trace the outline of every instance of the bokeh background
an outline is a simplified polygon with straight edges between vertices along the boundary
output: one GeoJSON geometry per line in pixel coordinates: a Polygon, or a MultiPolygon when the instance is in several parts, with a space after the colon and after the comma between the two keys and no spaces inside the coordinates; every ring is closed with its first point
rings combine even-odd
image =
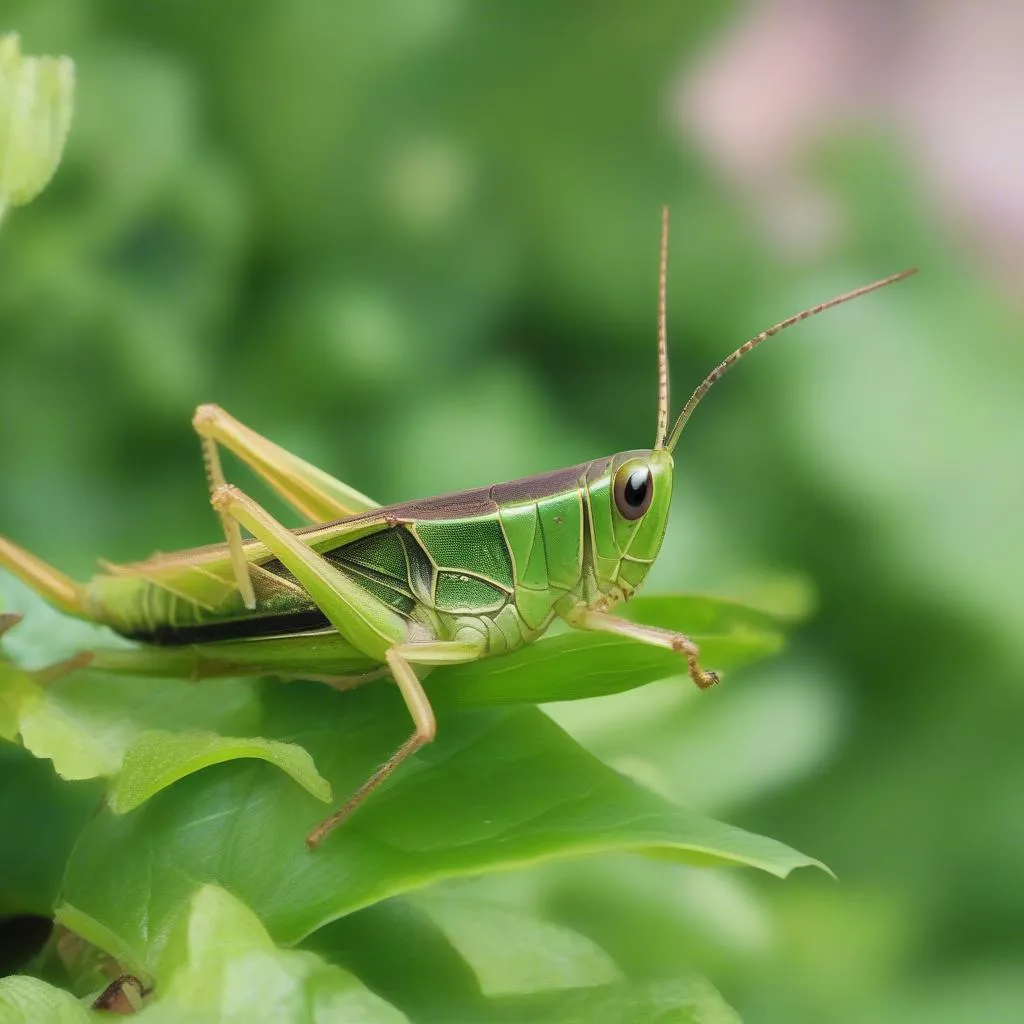
{"type": "Polygon", "coordinates": [[[805,872],[787,881],[684,871],[627,859],[581,870],[552,890],[549,911],[595,933],[623,956],[679,957],[702,969],[749,1021],[995,1022],[1024,1020],[1024,291],[1023,9],[1009,0],[899,4],[847,0],[483,5],[459,0],[389,0],[361,5],[315,0],[144,5],[122,0],[5,0],[0,28],[20,30],[25,53],[68,53],[78,64],[78,105],[64,164],[44,196],[3,223],[0,252],[0,529],[77,575],[88,574],[95,554],[117,561],[216,538],[190,413],[208,400],[384,502],[488,483],[650,443],[654,431],[657,237],[660,204],[672,206],[669,320],[676,403],[735,344],[792,311],[913,263],[920,277],[797,328],[768,345],[715,389],[681,439],[670,537],[648,587],[802,603],[811,613],[785,655],[696,700],[676,681],[600,701],[554,707],[551,713],[592,749],[690,804],[790,843],[832,865],[839,882],[805,872]],[[627,905],[601,906],[600,872],[610,869],[665,906],[657,926],[627,905]]]}

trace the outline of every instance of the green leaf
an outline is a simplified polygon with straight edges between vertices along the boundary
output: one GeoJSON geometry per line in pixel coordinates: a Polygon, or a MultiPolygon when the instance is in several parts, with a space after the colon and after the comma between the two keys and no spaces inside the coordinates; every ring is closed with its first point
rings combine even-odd
{"type": "Polygon", "coordinates": [[[14,741],[19,734],[22,715],[27,708],[43,699],[43,691],[28,674],[6,662],[0,653],[0,739],[14,741]]]}
{"type": "Polygon", "coordinates": [[[621,606],[617,613],[631,620],[690,633],[695,639],[701,635],[727,637],[741,639],[753,635],[771,634],[778,639],[782,639],[781,629],[799,620],[801,616],[792,601],[775,599],[770,608],[767,597],[758,608],[735,600],[704,595],[675,594],[640,596],[621,606]]]}
{"type": "Polygon", "coordinates": [[[0,35],[0,212],[5,205],[25,204],[40,193],[52,176],[60,159],[71,122],[74,86],[74,65],[69,58],[31,57],[21,55],[18,34],[0,35]]]}
{"type": "Polygon", "coordinates": [[[114,813],[123,814],[133,809],[159,791],[191,773],[212,765],[239,758],[258,758],[273,764],[289,775],[312,795],[323,801],[331,800],[331,785],[318,773],[308,752],[296,745],[258,738],[239,738],[225,737],[212,733],[177,733],[153,730],[141,734],[127,750],[121,769],[109,794],[109,803],[114,813]]]}
{"type": "Polygon", "coordinates": [[[9,659],[8,650],[33,663],[54,663],[67,655],[61,638],[64,633],[109,643],[104,631],[73,622],[31,600],[33,619],[19,623],[17,616],[5,615],[0,623],[0,738],[20,738],[23,745],[39,758],[49,758],[60,776],[74,780],[115,775],[119,770],[126,751],[141,734],[153,728],[208,729],[254,732],[259,728],[259,704],[251,683],[237,680],[212,680],[200,686],[182,680],[125,678],[81,670],[49,680],[47,668],[25,670],[9,659]],[[32,637],[37,613],[43,624],[50,624],[44,637],[32,637]]]}
{"type": "Polygon", "coordinates": [[[0,1024],[88,1024],[96,1020],[77,999],[65,991],[32,977],[16,975],[0,979],[0,1024]]]}
{"type": "MultiPolygon", "coordinates": [[[[542,639],[522,649],[496,659],[436,670],[427,680],[427,689],[434,707],[481,707],[498,704],[540,703],[593,697],[622,692],[668,676],[685,674],[685,664],[679,654],[630,639],[596,632],[570,631],[542,639]]],[[[701,646],[703,665],[721,670],[731,670],[778,653],[783,648],[782,617],[721,599],[687,596],[638,598],[623,607],[622,614],[635,621],[685,632],[701,646]]]]}
{"type": "Polygon", "coordinates": [[[467,895],[467,886],[456,885],[379,903],[322,928],[302,943],[331,961],[348,967],[416,1022],[443,1024],[453,1021],[564,1021],[579,1024],[585,1021],[685,1021],[736,1024],[737,1018],[708,983],[697,978],[675,979],[681,951],[665,950],[665,961],[675,966],[655,984],[625,980],[603,951],[582,936],[513,907],[467,895]],[[483,980],[491,998],[485,1000],[476,977],[483,980]],[[460,939],[461,957],[451,939],[460,939]],[[401,954],[396,956],[395,943],[400,940],[401,954]]]}
{"type": "Polygon", "coordinates": [[[549,990],[592,987],[621,981],[621,973],[607,954],[583,935],[512,907],[470,896],[432,889],[410,897],[411,902],[430,915],[476,974],[482,993],[488,997],[510,996],[549,990]]]}
{"type": "MultiPolygon", "coordinates": [[[[233,680],[210,680],[200,686],[181,680],[116,677],[91,671],[79,671],[43,685],[47,670],[23,670],[0,651],[0,737],[19,740],[37,757],[50,759],[62,778],[73,780],[115,776],[112,799],[117,807],[126,809],[189,772],[231,757],[262,757],[280,766],[322,799],[329,799],[329,790],[304,751],[256,738],[234,739],[211,730],[255,732],[259,729],[260,705],[252,682],[233,680]],[[119,776],[127,759],[128,773],[119,776]]],[[[5,643],[33,662],[53,660],[62,655],[60,634],[71,621],[39,609],[44,622],[49,617],[56,626],[43,643],[33,642],[26,622],[4,636],[5,643]]],[[[6,617],[7,628],[18,623],[6,617]]],[[[102,639],[103,631],[90,631],[102,639]]]]}
{"type": "Polygon", "coordinates": [[[604,1024],[741,1024],[740,1018],[709,982],[699,977],[651,982],[646,984],[630,983],[569,993],[509,1001],[495,1007],[490,1019],[499,1024],[578,1024],[597,1020],[604,1024]]]}
{"type": "MultiPolygon", "coordinates": [[[[176,680],[122,678],[84,671],[42,688],[26,673],[0,659],[0,735],[20,731],[24,744],[38,756],[51,758],[61,776],[74,779],[117,775],[127,750],[146,729],[175,727],[182,730],[224,731],[244,736],[259,731],[259,709],[249,683],[233,680],[209,680],[197,685],[176,680]]],[[[513,654],[472,664],[435,669],[426,683],[435,709],[533,703],[591,697],[628,690],[683,671],[679,655],[626,638],[591,632],[572,631],[543,639],[513,654]]],[[[638,599],[626,608],[632,619],[688,632],[702,645],[705,664],[729,670],[776,653],[784,643],[778,617],[724,600],[678,596],[638,599]]],[[[69,621],[35,608],[59,626],[69,621]]],[[[45,650],[32,649],[32,658],[45,660],[45,650]]],[[[51,639],[56,657],[67,653],[51,639]]],[[[233,756],[254,756],[235,746],[233,756]]],[[[24,625],[10,635],[20,640],[24,625]]],[[[103,631],[92,631],[103,643],[103,631]]]]}
{"type": "Polygon", "coordinates": [[[43,674],[19,669],[0,653],[0,737],[10,739],[19,736],[26,749],[41,758],[49,758],[63,779],[78,780],[113,775],[109,801],[117,813],[124,813],[184,776],[207,766],[236,758],[260,758],[280,768],[322,801],[331,800],[330,786],[317,771],[307,751],[295,745],[253,737],[224,736],[210,730],[174,732],[146,727],[151,724],[174,725],[185,730],[206,724],[222,728],[259,729],[259,703],[251,683],[233,680],[210,680],[200,687],[180,680],[140,680],[80,671],[46,686],[39,685],[43,674]]]}
{"type": "MultiPolygon", "coordinates": [[[[250,734],[260,730],[260,708],[251,683],[232,680],[208,680],[201,686],[177,680],[121,678],[84,670],[43,686],[40,671],[24,671],[0,656],[0,736],[20,735],[23,744],[37,756],[51,758],[58,773],[68,780],[112,776],[111,806],[120,813],[130,810],[162,788],[208,765],[235,758],[260,757],[278,766],[321,799],[330,799],[329,784],[319,775],[303,749],[250,734]]],[[[436,709],[531,703],[618,692],[681,671],[679,656],[626,638],[574,631],[544,639],[507,657],[437,670],[427,682],[436,709]]],[[[783,643],[776,616],[725,601],[690,597],[640,599],[630,613],[656,625],[688,630],[704,645],[706,663],[728,668],[775,652],[783,643]]],[[[54,623],[43,643],[25,643],[26,625],[9,634],[32,660],[45,660],[49,644],[55,657],[65,653],[58,638],[68,620],[38,607],[33,616],[54,623]]]]}
{"type": "Polygon", "coordinates": [[[235,897],[219,887],[203,886],[196,891],[178,922],[159,967],[153,1000],[140,1019],[144,1021],[210,1021],[219,1024],[311,1024],[315,1022],[358,1021],[367,1024],[401,1024],[408,1019],[341,968],[328,964],[308,951],[278,950],[255,914],[235,897]]]}
{"type": "MultiPolygon", "coordinates": [[[[86,828],[69,864],[58,918],[103,949],[116,937],[119,955],[142,973],[149,973],[177,910],[197,885],[213,882],[229,888],[253,908],[278,942],[293,943],[329,921],[379,900],[447,878],[503,870],[544,860],[616,850],[652,851],[696,864],[748,864],[784,877],[793,867],[817,863],[778,843],[689,813],[630,782],[590,756],[536,708],[452,712],[441,717],[438,740],[415,757],[314,853],[305,848],[302,837],[323,813],[322,804],[297,790],[290,780],[258,763],[231,762],[190,776],[123,817],[104,810],[86,828]]],[[[267,721],[282,740],[299,741],[311,751],[337,794],[349,794],[408,733],[407,713],[395,688],[382,685],[342,695],[315,683],[266,687],[267,721]]]]}
{"type": "Polygon", "coordinates": [[[347,969],[359,977],[369,986],[418,1022],[474,1021],[487,1019],[489,1005],[483,996],[476,974],[431,916],[407,898],[399,897],[381,901],[332,922],[303,940],[302,946],[347,969]],[[395,956],[396,936],[400,936],[402,957],[395,956]]]}
{"type": "Polygon", "coordinates": [[[125,731],[130,728],[130,719],[126,716],[119,722],[113,715],[89,716],[102,689],[88,686],[96,677],[90,674],[68,681],[65,688],[46,690],[36,685],[31,694],[21,704],[17,730],[26,749],[38,757],[50,759],[57,773],[67,780],[79,780],[111,775],[118,771],[126,740],[125,731]],[[63,695],[79,691],[85,699],[79,703],[67,701],[63,695]]]}
{"type": "Polygon", "coordinates": [[[57,681],[43,690],[43,699],[22,710],[20,728],[23,744],[38,756],[52,759],[59,774],[67,778],[87,778],[118,773],[127,749],[149,729],[173,727],[182,730],[202,728],[242,733],[259,730],[259,703],[250,683],[233,680],[210,680],[201,686],[178,680],[121,678],[85,671],[57,681]]]}

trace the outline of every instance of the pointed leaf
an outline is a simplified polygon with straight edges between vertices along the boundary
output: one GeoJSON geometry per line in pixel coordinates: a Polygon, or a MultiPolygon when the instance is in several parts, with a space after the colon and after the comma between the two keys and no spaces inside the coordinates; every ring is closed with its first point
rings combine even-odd
{"type": "Polygon", "coordinates": [[[493,1009],[491,1019],[497,1024],[578,1024],[585,1021],[599,1021],[603,1024],[741,1024],[740,1018],[708,981],[701,978],[689,978],[650,982],[646,984],[631,983],[517,1000],[508,1000],[493,1009]]]}
{"type": "Polygon", "coordinates": [[[602,986],[621,980],[621,973],[607,954],[583,935],[518,909],[467,895],[432,889],[410,897],[411,902],[429,914],[476,973],[482,993],[489,997],[508,996],[550,990],[602,986]]]}
{"type": "Polygon", "coordinates": [[[486,1020],[488,1008],[475,973],[434,919],[407,898],[398,897],[376,903],[330,923],[305,939],[301,946],[356,974],[369,986],[416,1021],[486,1020]],[[400,935],[403,957],[395,957],[395,937],[400,935]]]}
{"type": "MultiPolygon", "coordinates": [[[[540,703],[600,696],[634,688],[656,680],[686,673],[685,663],[679,654],[628,638],[602,633],[573,630],[544,638],[520,650],[489,661],[439,669],[430,675],[427,686],[434,707],[481,707],[498,704],[540,703]]],[[[778,653],[783,647],[782,617],[721,599],[686,596],[638,598],[620,610],[625,618],[686,633],[700,645],[705,666],[728,671],[778,653]]]]}
{"type": "Polygon", "coordinates": [[[133,809],[157,792],[189,774],[208,766],[239,758],[258,758],[275,765],[289,775],[312,795],[323,801],[331,800],[331,785],[318,773],[308,752],[297,745],[255,737],[251,738],[224,737],[214,733],[174,733],[152,729],[141,734],[126,751],[123,763],[109,795],[109,805],[116,814],[123,814],[133,809]]]}
{"type": "MultiPolygon", "coordinates": [[[[615,850],[653,851],[697,864],[748,864],[784,877],[793,867],[816,863],[778,843],[692,814],[644,790],[598,762],[535,708],[450,713],[441,718],[438,740],[409,763],[314,853],[302,843],[306,831],[323,813],[323,805],[265,765],[232,761],[188,777],[123,817],[104,811],[87,826],[68,867],[60,918],[101,948],[115,934],[137,972],[149,973],[177,909],[196,885],[215,881],[245,899],[279,941],[291,944],[330,920],[388,896],[419,888],[442,878],[502,870],[543,860],[615,850]]],[[[350,793],[407,733],[406,713],[396,688],[383,686],[340,694],[313,683],[266,687],[267,721],[281,738],[298,739],[312,752],[337,794],[350,793]]]]}
{"type": "Polygon", "coordinates": [[[222,1024],[328,1024],[346,1019],[367,1024],[402,1024],[408,1018],[364,987],[354,976],[306,951],[278,950],[255,914],[233,895],[216,886],[204,886],[195,891],[177,925],[159,968],[152,1005],[145,1010],[141,1020],[172,1021],[214,1021],[222,1024]]]}
{"type": "Polygon", "coordinates": [[[52,176],[60,159],[71,121],[74,85],[74,64],[66,57],[32,57],[21,54],[18,34],[0,35],[0,206],[25,204],[41,192],[52,176]]]}

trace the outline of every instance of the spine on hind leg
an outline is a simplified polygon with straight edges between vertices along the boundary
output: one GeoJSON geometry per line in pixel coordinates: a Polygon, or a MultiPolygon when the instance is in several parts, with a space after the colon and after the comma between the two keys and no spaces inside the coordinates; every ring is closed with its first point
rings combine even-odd
{"type": "Polygon", "coordinates": [[[58,609],[68,614],[89,619],[86,587],[0,535],[0,567],[5,568],[58,609]]]}

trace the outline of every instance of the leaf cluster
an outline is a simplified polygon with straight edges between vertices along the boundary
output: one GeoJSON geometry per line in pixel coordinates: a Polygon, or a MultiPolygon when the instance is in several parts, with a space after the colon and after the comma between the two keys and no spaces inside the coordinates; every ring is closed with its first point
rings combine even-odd
{"type": "MultiPolygon", "coordinates": [[[[0,679],[3,775],[8,781],[0,814],[0,912],[54,916],[61,934],[77,937],[73,950],[55,939],[35,964],[38,976],[0,981],[0,1021],[29,1021],[45,1007],[53,1019],[87,1019],[80,998],[92,998],[112,971],[129,972],[151,990],[141,1019],[320,1021],[580,1020],[600,1005],[603,1020],[731,1020],[731,1013],[711,986],[691,975],[684,955],[670,976],[633,977],[598,941],[548,915],[536,902],[496,897],[479,886],[495,873],[531,867],[525,879],[569,859],[628,851],[701,867],[750,865],[781,876],[815,862],[776,842],[689,812],[599,761],[545,714],[537,704],[621,692],[680,672],[677,656],[627,640],[567,632],[543,639],[511,657],[434,671],[426,683],[439,717],[439,736],[317,851],[308,851],[301,838],[333,800],[351,791],[409,730],[398,691],[384,682],[343,694],[312,682],[143,680],[83,670],[55,680],[38,667],[58,650],[64,620],[29,601],[28,614],[51,620],[19,638],[20,626],[7,629],[0,679]]],[[[637,599],[630,611],[643,621],[691,630],[717,665],[730,669],[779,649],[782,624],[778,616],[722,601],[682,597],[637,599]]]]}

